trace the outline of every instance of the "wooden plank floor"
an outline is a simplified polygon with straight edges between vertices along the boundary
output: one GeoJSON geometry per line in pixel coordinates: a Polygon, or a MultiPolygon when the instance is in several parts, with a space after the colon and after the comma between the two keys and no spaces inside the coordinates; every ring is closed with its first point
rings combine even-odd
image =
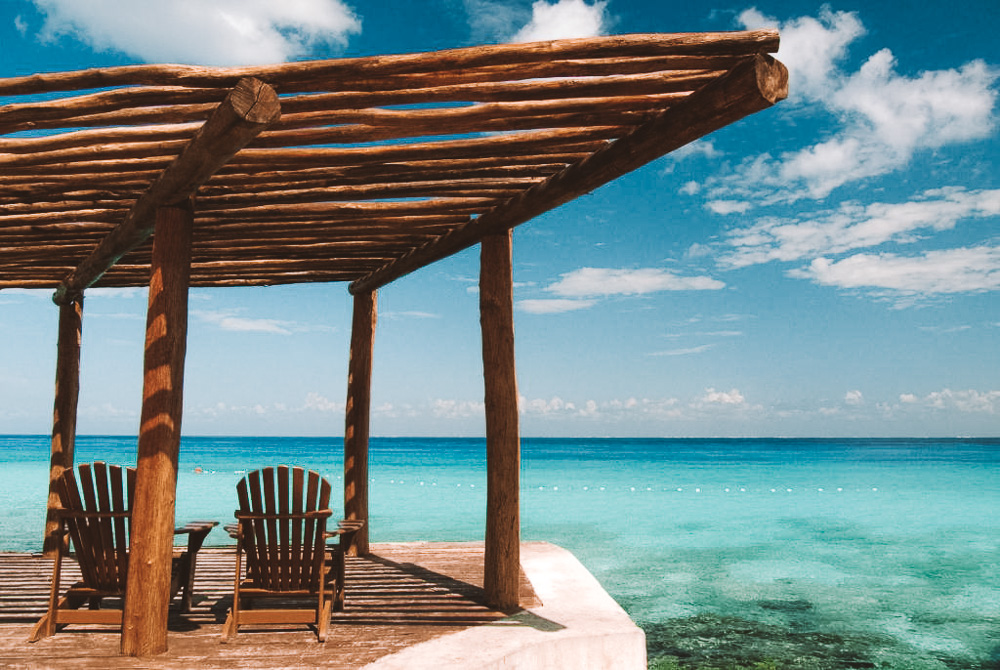
{"type": "MultiPolygon", "coordinates": [[[[277,628],[241,627],[239,636],[228,644],[220,644],[221,626],[231,603],[234,562],[233,548],[205,548],[199,553],[193,609],[189,614],[171,613],[168,653],[151,659],[135,659],[118,656],[119,632],[100,626],[70,626],[53,636],[32,644],[25,642],[35,621],[45,612],[52,562],[33,554],[0,553],[0,667],[13,669],[60,668],[358,668],[381,657],[435,637],[486,624],[521,625],[482,604],[483,544],[433,544],[374,545],[371,557],[347,559],[347,611],[334,614],[327,643],[318,643],[312,630],[299,626],[277,628]]],[[[522,603],[530,607],[538,603],[522,572],[522,603]]],[[[64,564],[64,584],[74,577],[71,562],[64,564]]]]}

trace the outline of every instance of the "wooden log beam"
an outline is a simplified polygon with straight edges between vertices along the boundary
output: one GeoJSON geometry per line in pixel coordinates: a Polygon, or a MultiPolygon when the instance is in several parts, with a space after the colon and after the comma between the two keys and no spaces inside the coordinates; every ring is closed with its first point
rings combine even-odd
{"type": "Polygon", "coordinates": [[[486,66],[507,66],[564,59],[618,58],[666,55],[741,55],[777,51],[779,37],[776,30],[757,31],[622,35],[606,37],[569,39],[517,44],[490,45],[446,50],[438,52],[290,63],[270,66],[223,68],[175,65],[131,65],[69,72],[37,74],[0,80],[0,95],[9,96],[68,90],[105,88],[117,86],[174,86],[207,87],[231,86],[244,77],[258,77],[274,83],[284,92],[299,90],[336,90],[345,81],[423,72],[433,73],[486,66]]]}
{"type": "Polygon", "coordinates": [[[137,472],[132,513],[129,570],[122,625],[121,654],[131,656],[150,656],[167,651],[167,625],[170,591],[176,484],[183,401],[183,381],[186,346],[188,293],[193,222],[193,208],[190,201],[181,206],[162,207],[157,210],[149,291],[145,349],[143,398],[138,446],[137,472]]]}
{"type": "Polygon", "coordinates": [[[512,611],[519,606],[520,544],[519,489],[520,449],[518,403],[514,348],[512,252],[512,232],[508,230],[503,233],[484,237],[481,244],[480,301],[485,403],[487,457],[487,499],[485,545],[484,584],[487,600],[494,608],[512,611]]]}
{"type": "Polygon", "coordinates": [[[623,137],[518,196],[484,213],[468,224],[422,247],[351,285],[351,293],[374,290],[417,269],[472,246],[486,236],[508,230],[640,167],[665,154],[753,113],[769,107],[787,96],[787,70],[781,63],[768,56],[758,54],[742,62],[725,75],[715,80],[623,137]]]}
{"type": "MultiPolygon", "coordinates": [[[[519,67],[515,73],[506,67],[479,68],[452,73],[429,73],[352,81],[343,81],[337,92],[301,95],[281,99],[283,111],[296,113],[284,115],[276,127],[294,127],[297,113],[320,110],[347,109],[384,105],[421,104],[462,101],[489,102],[563,98],[596,95],[659,93],[674,90],[684,90],[705,73],[732,68],[739,56],[661,56],[650,58],[549,61],[519,67]]],[[[130,103],[129,93],[149,90],[135,87],[111,92],[115,98],[109,105],[103,94],[75,97],[28,103],[18,103],[0,107],[0,135],[28,130],[136,125],[169,122],[203,121],[214,108],[214,103],[178,103],[172,96],[164,95],[157,106],[141,106],[142,100],[130,103]]],[[[218,101],[222,96],[218,89],[185,89],[181,87],[164,87],[189,93],[218,101]]]]}
{"type": "Polygon", "coordinates": [[[56,510],[62,507],[56,487],[56,483],[65,470],[73,468],[79,386],[83,299],[81,295],[59,307],[59,316],[55,395],[51,444],[49,486],[43,552],[47,556],[52,557],[62,549],[60,537],[57,533],[59,529],[59,522],[56,510]]]}
{"type": "Polygon", "coordinates": [[[354,295],[354,300],[350,349],[348,388],[345,417],[344,490],[344,508],[345,518],[350,521],[364,521],[365,525],[354,534],[351,545],[345,549],[349,554],[363,556],[369,554],[368,501],[368,456],[374,336],[377,317],[377,298],[375,292],[354,295]]]}
{"type": "Polygon", "coordinates": [[[276,93],[269,85],[255,79],[242,79],[234,88],[174,161],[137,201],[121,224],[62,282],[54,297],[57,304],[63,303],[94,283],[125,254],[146,240],[154,230],[156,209],[184,201],[202,184],[244,146],[280,116],[280,107],[276,93]]]}

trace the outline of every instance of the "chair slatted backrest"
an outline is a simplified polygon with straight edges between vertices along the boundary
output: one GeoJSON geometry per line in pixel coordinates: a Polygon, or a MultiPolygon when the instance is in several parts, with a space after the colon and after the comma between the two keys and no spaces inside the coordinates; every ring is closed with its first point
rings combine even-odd
{"type": "Polygon", "coordinates": [[[325,556],[325,541],[326,521],[333,514],[329,508],[331,484],[315,471],[306,471],[300,467],[277,466],[250,472],[236,485],[240,508],[235,514],[241,525],[243,548],[246,554],[247,581],[256,587],[279,592],[315,590],[319,582],[325,556]]]}
{"type": "Polygon", "coordinates": [[[124,592],[127,576],[130,527],[130,517],[136,470],[99,462],[78,465],[79,485],[73,469],[66,469],[59,478],[57,488],[63,509],[61,513],[69,532],[85,585],[103,592],[124,592]]]}

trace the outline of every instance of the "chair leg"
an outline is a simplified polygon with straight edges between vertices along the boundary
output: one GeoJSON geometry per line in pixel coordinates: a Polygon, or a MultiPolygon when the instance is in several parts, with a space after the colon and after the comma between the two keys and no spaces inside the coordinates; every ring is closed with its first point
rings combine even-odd
{"type": "Polygon", "coordinates": [[[35,625],[28,640],[29,643],[34,643],[45,637],[53,635],[55,631],[53,613],[47,612],[35,625]]]}
{"type": "Polygon", "coordinates": [[[235,607],[230,610],[222,630],[222,634],[221,643],[227,643],[237,636],[238,630],[237,616],[234,611],[235,607]]]}
{"type": "Polygon", "coordinates": [[[333,609],[339,612],[344,610],[345,604],[345,598],[346,560],[344,548],[340,546],[334,546],[332,553],[332,558],[333,564],[332,568],[334,579],[333,590],[332,594],[333,600],[333,609]]]}
{"type": "Polygon", "coordinates": [[[318,642],[325,642],[328,632],[331,616],[331,602],[329,599],[324,602],[319,614],[319,619],[317,629],[318,642]]]}
{"type": "Polygon", "coordinates": [[[35,624],[28,642],[35,642],[44,637],[53,635],[56,631],[57,609],[65,604],[66,598],[60,600],[58,596],[60,583],[62,556],[61,545],[53,560],[53,571],[47,613],[35,624]]]}

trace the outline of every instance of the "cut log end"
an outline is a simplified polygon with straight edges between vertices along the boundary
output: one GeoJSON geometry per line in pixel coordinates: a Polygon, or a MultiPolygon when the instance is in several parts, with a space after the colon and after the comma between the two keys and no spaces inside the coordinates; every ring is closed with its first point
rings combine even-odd
{"type": "Polygon", "coordinates": [[[271,86],[256,78],[248,77],[240,80],[229,95],[229,101],[234,111],[239,117],[248,122],[265,126],[272,124],[280,117],[280,103],[276,92],[271,86]]]}
{"type": "Polygon", "coordinates": [[[781,62],[768,55],[762,54],[756,57],[756,68],[757,84],[763,98],[772,105],[788,97],[788,70],[781,62]]]}

